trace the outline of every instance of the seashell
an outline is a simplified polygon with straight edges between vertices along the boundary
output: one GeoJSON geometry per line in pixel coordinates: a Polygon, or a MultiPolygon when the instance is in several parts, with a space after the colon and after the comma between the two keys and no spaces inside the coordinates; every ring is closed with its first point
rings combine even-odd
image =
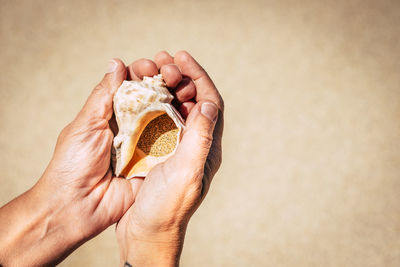
{"type": "Polygon", "coordinates": [[[142,81],[124,81],[117,91],[114,97],[114,111],[119,130],[118,134],[115,136],[113,144],[113,167],[116,176],[122,176],[127,178],[138,177],[144,177],[155,165],[164,161],[173,155],[180,140],[184,126],[184,122],[181,116],[171,104],[173,98],[162,79],[162,74],[151,77],[144,77],[142,81]]]}

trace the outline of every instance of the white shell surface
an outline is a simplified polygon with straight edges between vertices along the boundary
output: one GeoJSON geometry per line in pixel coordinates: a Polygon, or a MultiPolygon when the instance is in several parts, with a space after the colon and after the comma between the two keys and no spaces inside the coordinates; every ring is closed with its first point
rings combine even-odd
{"type": "Polygon", "coordinates": [[[148,156],[140,161],[141,167],[137,171],[131,172],[125,169],[133,166],[128,166],[133,156],[141,153],[137,151],[136,145],[143,130],[151,120],[165,113],[172,119],[179,130],[177,138],[177,145],[178,145],[184,126],[184,122],[180,115],[171,104],[173,97],[163,82],[161,74],[151,77],[144,77],[142,81],[124,81],[117,91],[114,97],[114,110],[115,116],[119,130],[118,134],[115,136],[113,145],[115,150],[115,155],[113,152],[113,163],[114,171],[117,176],[121,175],[130,178],[136,176],[146,176],[149,170],[157,164],[165,160],[174,153],[176,149],[168,155],[161,157],[154,157],[148,156]]]}

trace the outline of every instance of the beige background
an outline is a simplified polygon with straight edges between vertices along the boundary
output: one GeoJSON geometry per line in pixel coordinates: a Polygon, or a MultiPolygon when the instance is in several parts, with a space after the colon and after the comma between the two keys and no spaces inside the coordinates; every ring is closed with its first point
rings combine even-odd
{"type": "MultiPolygon", "coordinates": [[[[191,220],[181,261],[186,266],[400,266],[400,1],[395,1],[77,1],[4,1],[0,1],[0,90],[1,205],[29,188],[40,176],[49,161],[58,133],[78,112],[92,88],[103,76],[109,58],[120,56],[127,64],[141,57],[152,57],[158,50],[165,49],[172,53],[182,49],[190,51],[213,77],[225,100],[226,114],[223,164],[203,205],[191,220]]],[[[74,252],[61,266],[117,266],[118,250],[112,227],[74,252]]]]}

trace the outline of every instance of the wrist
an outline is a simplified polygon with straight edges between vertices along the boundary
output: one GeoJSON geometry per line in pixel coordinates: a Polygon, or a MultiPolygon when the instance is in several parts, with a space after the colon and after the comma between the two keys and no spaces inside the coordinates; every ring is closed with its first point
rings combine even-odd
{"type": "Polygon", "coordinates": [[[184,240],[185,231],[176,230],[172,231],[159,233],[133,234],[126,235],[123,242],[120,242],[120,252],[121,266],[123,266],[126,262],[133,266],[179,266],[179,262],[184,240]]]}
{"type": "Polygon", "coordinates": [[[178,266],[183,244],[181,243],[174,244],[168,243],[162,243],[139,241],[133,241],[130,245],[128,249],[121,253],[121,265],[123,267],[126,262],[133,266],[172,266],[170,267],[178,266]]]}

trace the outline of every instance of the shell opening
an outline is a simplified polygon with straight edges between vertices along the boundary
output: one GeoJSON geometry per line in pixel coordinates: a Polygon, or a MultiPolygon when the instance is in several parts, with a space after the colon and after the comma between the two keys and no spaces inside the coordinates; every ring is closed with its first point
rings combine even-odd
{"type": "Polygon", "coordinates": [[[139,139],[137,144],[137,148],[141,150],[145,155],[156,157],[161,157],[172,153],[175,149],[177,142],[178,134],[179,130],[172,119],[165,113],[150,121],[145,128],[142,133],[139,139]]]}
{"type": "Polygon", "coordinates": [[[132,156],[128,163],[121,172],[121,175],[128,178],[145,176],[149,170],[157,164],[167,159],[175,150],[179,141],[180,131],[172,118],[166,112],[159,113],[158,111],[153,113],[148,113],[146,117],[142,118],[142,126],[138,131],[137,139],[133,142],[134,146],[134,151],[132,156]]]}

